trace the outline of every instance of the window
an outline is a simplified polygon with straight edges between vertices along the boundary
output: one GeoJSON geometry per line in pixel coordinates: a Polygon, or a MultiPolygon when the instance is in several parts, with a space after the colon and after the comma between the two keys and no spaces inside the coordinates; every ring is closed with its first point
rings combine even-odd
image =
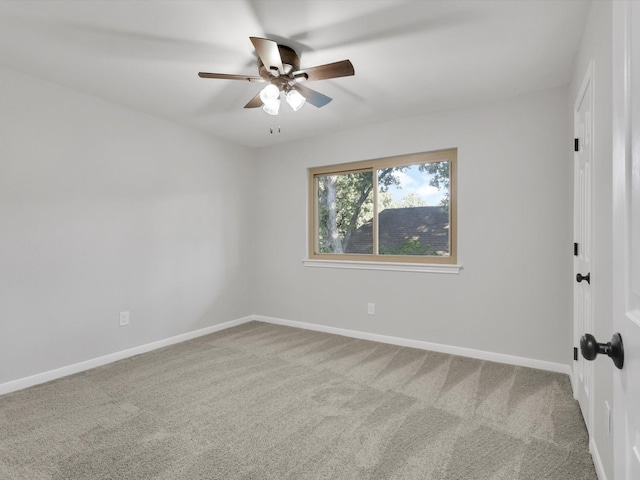
{"type": "Polygon", "coordinates": [[[313,168],[309,170],[309,259],[386,262],[400,262],[442,264],[456,264],[456,170],[457,148],[346,164],[313,168]]]}

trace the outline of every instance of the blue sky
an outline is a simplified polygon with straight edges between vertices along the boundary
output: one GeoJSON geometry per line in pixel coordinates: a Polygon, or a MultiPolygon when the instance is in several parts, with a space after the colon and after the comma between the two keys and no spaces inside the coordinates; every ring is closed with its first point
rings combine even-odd
{"type": "Polygon", "coordinates": [[[425,172],[419,172],[418,164],[409,168],[404,172],[395,172],[394,174],[400,182],[400,188],[393,186],[389,187],[389,192],[396,201],[400,202],[404,196],[410,193],[416,194],[424,200],[428,206],[434,206],[439,205],[447,190],[440,190],[428,184],[433,176],[425,172]]]}

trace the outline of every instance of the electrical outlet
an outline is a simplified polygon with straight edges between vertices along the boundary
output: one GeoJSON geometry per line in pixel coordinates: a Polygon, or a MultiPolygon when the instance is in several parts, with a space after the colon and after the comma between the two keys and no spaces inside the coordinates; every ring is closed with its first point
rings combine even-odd
{"type": "Polygon", "coordinates": [[[120,326],[125,326],[129,325],[130,318],[129,316],[129,312],[127,311],[125,312],[120,312],[119,317],[119,322],[120,326]]]}
{"type": "Polygon", "coordinates": [[[368,303],[368,310],[367,310],[369,315],[374,315],[375,313],[375,304],[373,303],[368,303]]]}

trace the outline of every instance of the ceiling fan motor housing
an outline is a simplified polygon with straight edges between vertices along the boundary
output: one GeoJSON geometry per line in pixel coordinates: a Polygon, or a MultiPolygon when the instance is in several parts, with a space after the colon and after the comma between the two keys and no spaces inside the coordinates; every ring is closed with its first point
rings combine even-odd
{"type": "MultiPolygon", "coordinates": [[[[278,45],[278,50],[281,57],[284,70],[283,74],[287,76],[292,72],[300,70],[300,61],[298,56],[292,48],[284,45],[278,45]]],[[[261,77],[268,81],[272,80],[277,69],[271,70],[270,66],[265,66],[261,59],[258,58],[259,73],[261,77]]]]}

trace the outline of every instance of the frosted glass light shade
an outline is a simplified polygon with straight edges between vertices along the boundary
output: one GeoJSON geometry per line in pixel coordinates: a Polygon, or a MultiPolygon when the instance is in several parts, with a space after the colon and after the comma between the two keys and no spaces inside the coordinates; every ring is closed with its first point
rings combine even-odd
{"type": "Polygon", "coordinates": [[[263,105],[263,110],[267,113],[271,115],[278,115],[280,104],[280,100],[276,98],[277,99],[268,99],[263,105]]]}
{"type": "Polygon", "coordinates": [[[268,84],[260,93],[260,97],[261,101],[265,104],[269,103],[269,101],[273,100],[277,100],[280,94],[278,87],[272,84],[268,84]]]}
{"type": "Polygon", "coordinates": [[[260,93],[260,98],[263,103],[263,110],[267,113],[271,115],[278,115],[280,104],[279,95],[280,97],[280,91],[276,85],[268,84],[260,93]]]}
{"type": "Polygon", "coordinates": [[[306,98],[302,95],[296,90],[291,90],[285,94],[285,98],[287,102],[292,108],[294,111],[298,111],[306,102],[306,98]]]}

